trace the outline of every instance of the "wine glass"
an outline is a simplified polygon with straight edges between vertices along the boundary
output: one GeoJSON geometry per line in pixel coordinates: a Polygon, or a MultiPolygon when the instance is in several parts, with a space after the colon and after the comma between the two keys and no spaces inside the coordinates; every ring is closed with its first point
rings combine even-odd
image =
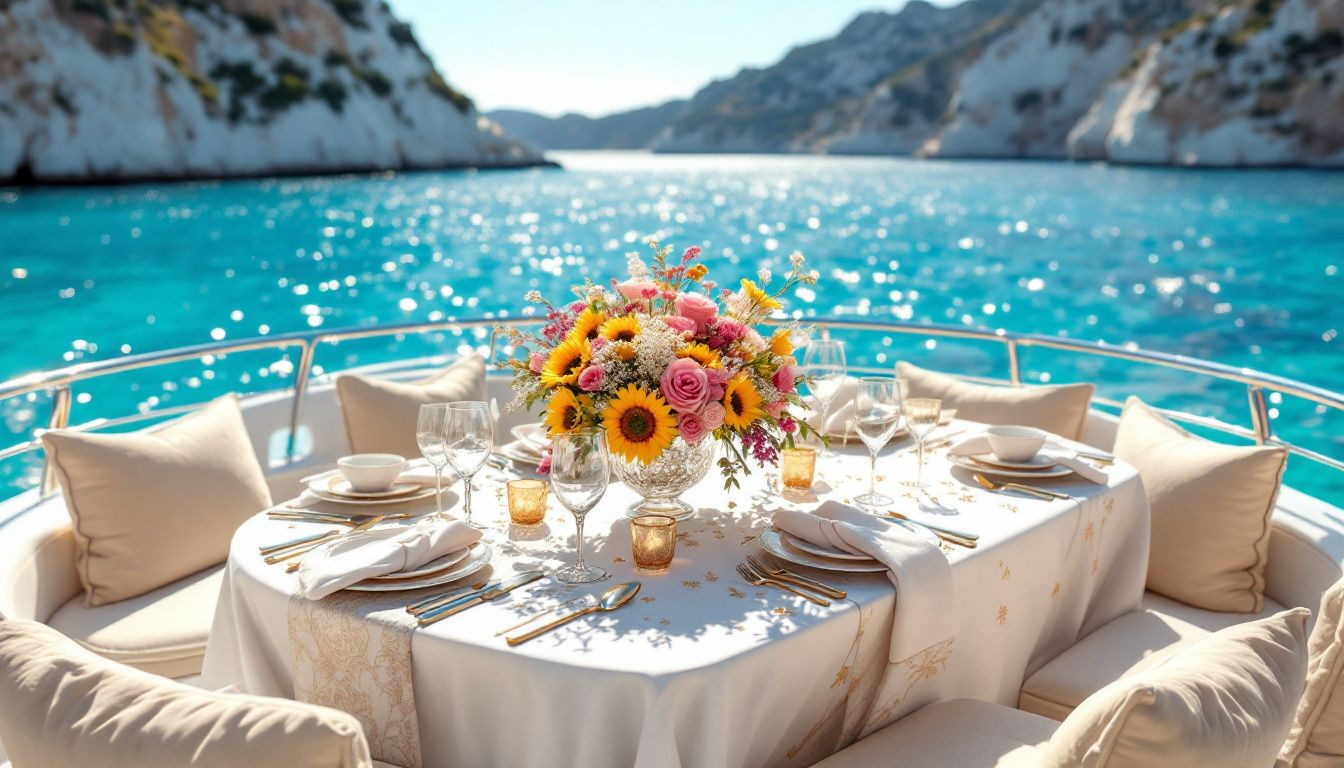
{"type": "MultiPolygon", "coordinates": [[[[829,339],[817,339],[810,343],[804,357],[803,367],[805,375],[811,379],[810,388],[811,394],[817,401],[821,414],[819,430],[822,434],[828,434],[826,422],[831,403],[846,377],[846,364],[844,347],[842,341],[829,339]]],[[[822,451],[823,455],[829,455],[829,451],[823,446],[822,451]]]]}
{"type": "Polygon", "coordinates": [[[891,438],[899,426],[901,413],[901,391],[896,379],[880,377],[863,377],[859,379],[854,408],[858,435],[867,447],[870,455],[870,480],[868,492],[854,499],[860,504],[868,506],[885,506],[894,503],[890,497],[877,493],[875,487],[875,473],[877,454],[891,438]]]}
{"type": "Polygon", "coordinates": [[[444,439],[444,430],[448,405],[441,403],[420,405],[416,429],[416,439],[421,453],[434,470],[436,482],[435,486],[436,514],[434,519],[438,521],[446,520],[442,503],[442,469],[449,464],[444,439]]]}
{"type": "Polygon", "coordinates": [[[941,414],[941,400],[932,398],[905,398],[903,402],[903,412],[908,426],[917,444],[917,463],[916,486],[923,487],[922,472],[926,438],[938,424],[941,414]]]}
{"type": "Polygon", "coordinates": [[[462,401],[447,404],[444,432],[444,443],[448,463],[464,479],[464,516],[467,523],[480,528],[471,521],[472,508],[471,503],[472,477],[483,466],[490,455],[494,444],[493,422],[488,404],[484,402],[462,401]]]}
{"type": "Polygon", "coordinates": [[[602,568],[585,563],[583,553],[583,528],[586,515],[603,498],[609,482],[610,461],[604,433],[599,430],[580,430],[552,436],[552,461],[549,474],[554,495],[574,516],[576,523],[577,558],[575,563],[555,572],[554,577],[560,582],[573,584],[589,583],[603,578],[608,574],[602,568]]]}

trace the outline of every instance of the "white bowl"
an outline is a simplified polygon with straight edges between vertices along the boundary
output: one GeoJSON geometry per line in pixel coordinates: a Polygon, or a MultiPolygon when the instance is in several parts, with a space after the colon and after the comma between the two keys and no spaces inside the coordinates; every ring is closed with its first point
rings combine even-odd
{"type": "Polygon", "coordinates": [[[337,461],[339,470],[355,491],[369,493],[387,490],[393,485],[406,466],[406,461],[402,456],[391,454],[379,454],[372,453],[347,456],[337,461]]]}
{"type": "Polygon", "coordinates": [[[994,455],[1001,460],[1011,462],[1025,462],[1031,460],[1042,448],[1048,435],[1041,430],[1022,426],[992,426],[985,431],[994,455]]]}

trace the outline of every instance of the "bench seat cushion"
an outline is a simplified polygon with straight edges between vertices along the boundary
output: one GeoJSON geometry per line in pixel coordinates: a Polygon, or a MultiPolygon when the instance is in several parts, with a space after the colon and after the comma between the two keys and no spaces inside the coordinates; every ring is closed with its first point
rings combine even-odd
{"type": "Polygon", "coordinates": [[[85,606],[82,596],[72,599],[55,612],[47,623],[85,648],[107,658],[141,670],[171,678],[181,678],[199,674],[222,583],[223,567],[216,567],[198,573],[138,597],[96,607],[85,606]]]}
{"type": "Polygon", "coordinates": [[[1002,706],[978,701],[960,699],[929,705],[816,764],[813,768],[1038,768],[1045,745],[1059,724],[1052,720],[1002,706]]]}
{"type": "Polygon", "coordinates": [[[1120,616],[1095,631],[1027,678],[1020,693],[1019,707],[1023,710],[1062,721],[1086,698],[1115,680],[1149,667],[1188,644],[1228,627],[1273,615],[1285,609],[1267,598],[1263,610],[1256,614],[1223,613],[1198,609],[1148,591],[1144,596],[1139,610],[1120,616]]]}
{"type": "Polygon", "coordinates": [[[906,397],[925,397],[941,399],[943,410],[956,409],[960,418],[990,424],[1012,424],[1034,427],[1072,439],[1080,437],[1095,389],[1092,384],[1040,385],[1005,387],[973,384],[942,373],[926,370],[901,361],[897,366],[897,375],[907,388],[906,397]]]}

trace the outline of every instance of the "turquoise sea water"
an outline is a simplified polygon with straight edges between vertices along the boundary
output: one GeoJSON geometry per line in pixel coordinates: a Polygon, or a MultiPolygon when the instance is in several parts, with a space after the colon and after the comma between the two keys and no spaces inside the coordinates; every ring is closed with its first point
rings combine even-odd
{"type": "MultiPolygon", "coordinates": [[[[823,277],[815,291],[795,297],[791,306],[807,316],[853,316],[972,325],[1124,343],[1256,368],[1332,388],[1344,388],[1344,308],[1344,174],[1306,171],[1199,171],[1015,162],[933,162],[896,159],[656,156],[571,152],[558,156],[567,168],[475,173],[451,172],[91,188],[0,190],[0,380],[39,369],[183,345],[291,331],[427,319],[516,314],[529,287],[559,298],[584,275],[600,280],[624,272],[624,254],[650,234],[680,246],[702,244],[718,280],[749,276],[764,264],[781,273],[791,250],[802,250],[823,277]]],[[[152,377],[117,377],[80,391],[74,421],[199,400],[220,391],[267,389],[285,378],[287,363],[271,353],[251,353],[211,362],[179,365],[152,377]]],[[[1245,389],[1178,374],[1031,350],[1023,358],[1031,380],[1097,380],[1108,398],[1135,393],[1162,404],[1248,424],[1245,389]]],[[[969,373],[1005,375],[1002,348],[869,333],[851,345],[851,361],[885,366],[903,358],[969,373]]],[[[1285,400],[1273,403],[1276,430],[1319,451],[1344,456],[1344,418],[1285,400]]],[[[324,370],[476,342],[452,338],[353,343],[318,355],[324,370]]],[[[8,446],[46,416],[44,398],[0,403],[0,442],[8,446]]],[[[1344,503],[1344,482],[1295,458],[1289,482],[1344,503]]],[[[0,468],[1,496],[33,479],[33,464],[13,460],[0,468]]]]}

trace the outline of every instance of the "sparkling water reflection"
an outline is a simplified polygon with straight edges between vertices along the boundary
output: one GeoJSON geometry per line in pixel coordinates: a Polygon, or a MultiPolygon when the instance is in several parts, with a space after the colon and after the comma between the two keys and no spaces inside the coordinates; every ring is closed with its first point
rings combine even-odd
{"type": "MultiPolygon", "coordinates": [[[[1344,378],[1339,339],[1344,259],[1344,175],[1304,171],[1193,171],[1014,162],[925,162],[885,159],[653,156],[574,152],[560,157],[569,169],[316,178],[88,189],[0,190],[0,378],[67,363],[222,339],[383,322],[516,314],[529,287],[560,297],[575,280],[607,278],[623,269],[624,254],[647,235],[705,247],[722,278],[783,266],[793,249],[802,249],[826,279],[814,290],[803,289],[792,303],[804,316],[838,315],[964,324],[1127,343],[1244,365],[1336,388],[1344,378]]],[[[292,372],[292,358],[237,357],[170,371],[162,380],[93,387],[78,394],[75,420],[196,400],[228,388],[263,389],[292,372]]],[[[1246,423],[1244,392],[1173,375],[1031,351],[1024,360],[1031,380],[1103,379],[1110,397],[1136,391],[1159,402],[1246,423]]],[[[872,334],[850,353],[855,361],[884,367],[903,357],[972,373],[1003,374],[1002,350],[872,334]]],[[[1342,420],[1313,408],[1274,401],[1277,428],[1317,449],[1344,454],[1342,420]]],[[[477,341],[451,338],[372,345],[319,355],[319,366],[334,369],[414,351],[450,351],[477,341]]],[[[41,399],[0,404],[5,437],[22,433],[46,415],[41,399]]],[[[1294,482],[1336,494],[1342,485],[1295,468],[1294,482]]],[[[21,469],[0,466],[0,482],[15,484],[21,469]]]]}

